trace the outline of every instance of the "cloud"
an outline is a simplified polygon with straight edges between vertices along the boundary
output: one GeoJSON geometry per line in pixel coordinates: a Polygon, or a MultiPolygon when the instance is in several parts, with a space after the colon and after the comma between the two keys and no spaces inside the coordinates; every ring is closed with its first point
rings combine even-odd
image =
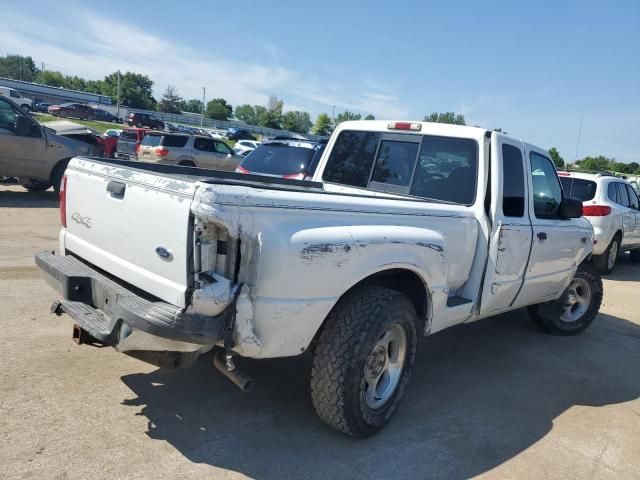
{"type": "Polygon", "coordinates": [[[166,37],[147,32],[138,26],[78,8],[61,7],[55,11],[61,17],[43,20],[11,12],[3,13],[3,27],[0,31],[0,54],[15,53],[32,56],[38,62],[45,61],[46,68],[91,79],[99,79],[116,70],[133,71],[147,75],[154,81],[154,94],[159,98],[167,85],[175,85],[182,96],[188,98],[201,98],[202,86],[206,86],[207,98],[223,97],[233,104],[265,104],[272,93],[285,98],[285,107],[290,102],[316,114],[322,111],[330,111],[332,105],[336,105],[336,111],[348,109],[383,117],[403,118],[409,111],[388,88],[370,79],[356,79],[343,83],[315,77],[281,65],[279,61],[283,56],[278,46],[269,42],[263,42],[262,49],[266,54],[265,61],[252,63],[233,60],[216,51],[204,53],[191,47],[173,42],[166,37]],[[60,23],[56,20],[74,27],[60,32],[60,23]]]}

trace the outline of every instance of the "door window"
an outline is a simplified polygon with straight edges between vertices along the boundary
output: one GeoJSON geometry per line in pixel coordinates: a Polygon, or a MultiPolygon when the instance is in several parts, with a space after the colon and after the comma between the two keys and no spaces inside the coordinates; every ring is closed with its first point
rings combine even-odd
{"type": "Polygon", "coordinates": [[[213,152],[215,151],[214,147],[214,143],[213,140],[208,139],[204,138],[195,138],[194,141],[194,147],[196,150],[208,152],[213,152]]]}
{"type": "Polygon", "coordinates": [[[558,178],[555,169],[551,160],[546,157],[535,152],[531,152],[530,157],[532,177],[533,195],[534,213],[537,218],[548,218],[556,216],[562,199],[562,192],[558,178]]]}
{"type": "Polygon", "coordinates": [[[14,90],[10,90],[10,96],[13,98],[21,98],[20,94],[18,92],[14,90]]]}
{"type": "Polygon", "coordinates": [[[215,152],[223,154],[230,154],[234,153],[231,150],[225,143],[221,142],[213,141],[214,145],[214,148],[215,152]]]}
{"type": "Polygon", "coordinates": [[[14,110],[12,106],[8,102],[1,98],[0,99],[0,129],[4,129],[9,130],[13,132],[15,128],[15,124],[16,118],[18,114],[14,110]]]}
{"type": "Polygon", "coordinates": [[[503,204],[502,202],[503,215],[509,217],[520,217],[524,216],[525,210],[525,194],[524,179],[523,158],[522,151],[513,145],[503,144],[502,149],[503,183],[503,204]]]}
{"type": "Polygon", "coordinates": [[[630,201],[627,190],[626,189],[626,185],[620,182],[616,182],[615,184],[618,191],[618,197],[619,201],[617,203],[625,207],[629,208],[630,206],[630,201]]]}
{"type": "Polygon", "coordinates": [[[630,201],[630,208],[637,210],[640,210],[640,203],[638,197],[636,193],[630,185],[626,185],[630,201]]]}

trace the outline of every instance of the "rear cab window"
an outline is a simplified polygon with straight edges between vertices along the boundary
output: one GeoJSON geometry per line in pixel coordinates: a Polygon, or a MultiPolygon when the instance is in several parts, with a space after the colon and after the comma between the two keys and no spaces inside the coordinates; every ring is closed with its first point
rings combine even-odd
{"type": "Polygon", "coordinates": [[[263,173],[281,176],[302,173],[307,173],[312,159],[316,150],[311,148],[290,145],[283,143],[270,143],[260,145],[248,155],[242,162],[242,167],[253,173],[263,173]]]}
{"type": "Polygon", "coordinates": [[[159,135],[146,135],[142,141],[141,144],[143,146],[153,147],[160,146],[162,137],[159,135]]]}
{"type": "Polygon", "coordinates": [[[332,150],[323,174],[324,181],[343,185],[417,197],[424,199],[467,205],[473,204],[475,199],[478,163],[478,143],[472,139],[440,136],[343,130],[338,136],[332,150]]]}
{"type": "Polygon", "coordinates": [[[594,181],[571,177],[562,176],[560,179],[564,193],[568,196],[576,198],[584,202],[587,201],[593,200],[596,194],[597,188],[597,183],[594,181]]]}

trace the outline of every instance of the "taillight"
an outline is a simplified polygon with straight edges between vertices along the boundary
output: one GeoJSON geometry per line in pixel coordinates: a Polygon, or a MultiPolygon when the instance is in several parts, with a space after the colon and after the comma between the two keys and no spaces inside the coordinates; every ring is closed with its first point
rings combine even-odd
{"type": "Polygon", "coordinates": [[[66,214],[66,202],[67,180],[67,175],[63,175],[60,186],[59,195],[59,201],[60,219],[62,227],[67,227],[66,214]]]}
{"type": "Polygon", "coordinates": [[[420,131],[422,124],[415,122],[388,122],[388,129],[401,130],[405,130],[420,131]]]}
{"type": "Polygon", "coordinates": [[[583,207],[583,216],[587,216],[598,217],[606,216],[610,214],[612,210],[611,207],[602,205],[588,205],[583,207]]]}
{"type": "Polygon", "coordinates": [[[249,174],[251,173],[250,171],[246,169],[241,166],[237,166],[235,170],[235,173],[249,174]]]}
{"type": "Polygon", "coordinates": [[[283,177],[284,179],[303,180],[305,179],[305,174],[303,173],[296,173],[298,174],[294,174],[284,175],[283,177]]]}
{"type": "Polygon", "coordinates": [[[170,150],[162,147],[156,147],[155,152],[156,156],[163,157],[165,157],[169,154],[170,150]]]}

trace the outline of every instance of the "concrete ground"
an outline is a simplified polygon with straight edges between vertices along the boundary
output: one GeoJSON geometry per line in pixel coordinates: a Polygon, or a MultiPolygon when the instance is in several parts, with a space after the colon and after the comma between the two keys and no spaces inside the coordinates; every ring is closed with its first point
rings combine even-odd
{"type": "Polygon", "coordinates": [[[53,192],[27,193],[19,187],[0,185],[0,303],[5,311],[0,326],[0,477],[49,479],[182,478],[328,479],[509,478],[640,479],[640,266],[622,257],[615,273],[606,280],[603,310],[587,333],[572,338],[551,337],[536,329],[523,310],[448,330],[422,341],[410,388],[392,422],[378,436],[365,440],[352,440],[328,428],[315,417],[309,398],[309,357],[242,363],[259,383],[253,393],[244,394],[212,368],[212,356],[203,356],[191,369],[167,372],[106,348],[78,346],[71,342],[72,320],[49,315],[49,308],[56,295],[41,279],[32,259],[36,251],[56,248],[59,217],[53,192]]]}

